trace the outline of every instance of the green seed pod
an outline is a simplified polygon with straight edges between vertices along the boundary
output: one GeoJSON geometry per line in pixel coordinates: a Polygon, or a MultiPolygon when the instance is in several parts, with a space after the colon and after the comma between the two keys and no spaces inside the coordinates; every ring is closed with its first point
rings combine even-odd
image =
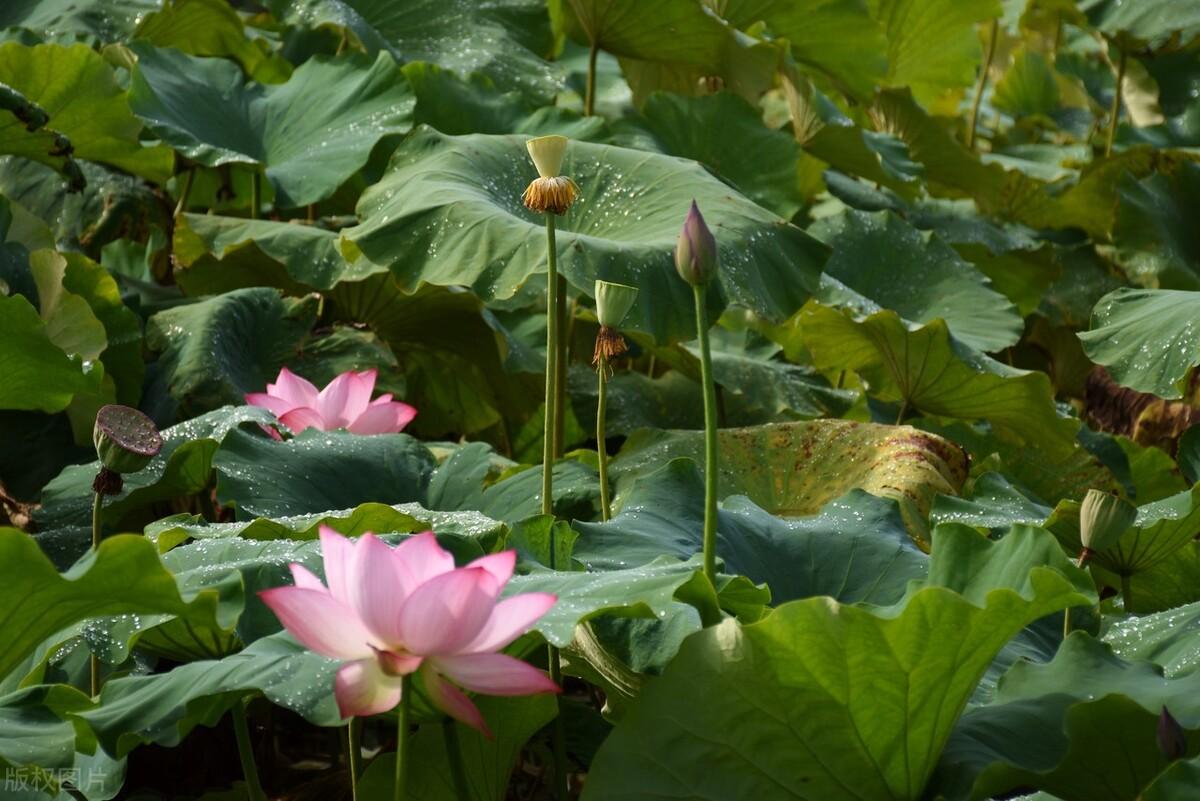
{"type": "Polygon", "coordinates": [[[1127,501],[1115,495],[1095,489],[1089,489],[1080,508],[1080,531],[1081,541],[1086,551],[1095,552],[1103,551],[1115,545],[1120,538],[1133,524],[1137,516],[1137,509],[1127,501]]]}
{"type": "Polygon", "coordinates": [[[129,407],[115,404],[102,407],[97,413],[93,435],[96,451],[103,467],[115,473],[124,474],[137,472],[144,468],[154,456],[158,454],[162,446],[162,439],[154,423],[144,413],[129,407]]]}
{"type": "Polygon", "coordinates": [[[716,275],[718,258],[715,238],[707,226],[694,199],[678,238],[675,254],[675,262],[678,273],[686,281],[694,286],[704,285],[716,275]]]}
{"type": "Polygon", "coordinates": [[[638,288],[628,285],[600,280],[595,281],[595,297],[598,320],[601,326],[611,328],[618,328],[625,318],[636,300],[638,293],[638,288]]]}

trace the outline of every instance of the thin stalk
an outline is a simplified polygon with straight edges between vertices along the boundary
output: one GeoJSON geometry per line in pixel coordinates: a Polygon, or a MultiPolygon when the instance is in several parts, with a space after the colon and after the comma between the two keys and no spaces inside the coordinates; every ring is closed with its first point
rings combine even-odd
{"type": "Polygon", "coordinates": [[[361,718],[352,717],[346,727],[347,737],[348,765],[352,801],[358,801],[357,782],[361,766],[361,718]]]}
{"type": "Polygon", "coordinates": [[[443,721],[443,737],[450,765],[450,769],[458,801],[470,801],[471,795],[467,780],[457,728],[455,720],[448,718],[443,721]]]}
{"type": "Polygon", "coordinates": [[[394,801],[406,801],[406,774],[409,757],[410,729],[410,711],[412,688],[411,674],[407,674],[402,677],[401,693],[401,700],[398,710],[396,761],[394,779],[394,790],[393,797],[394,801]]]}
{"type": "Polygon", "coordinates": [[[998,36],[998,18],[991,23],[988,50],[978,78],[967,131],[965,144],[968,149],[973,149],[976,136],[977,125],[983,96],[986,88],[990,67],[994,58],[998,36]]]}
{"type": "Polygon", "coordinates": [[[186,173],[179,197],[173,216],[178,217],[186,208],[193,182],[195,173],[195,168],[191,168],[186,173]]]}
{"type": "MultiPolygon", "coordinates": [[[[96,492],[94,496],[92,511],[92,548],[94,553],[100,545],[102,529],[101,517],[103,497],[102,493],[96,492]]],[[[89,657],[90,677],[90,693],[92,697],[98,697],[100,689],[100,669],[99,660],[93,652],[89,657]]]]}
{"type": "Polygon", "coordinates": [[[718,421],[716,395],[712,366],[709,336],[709,328],[704,285],[693,285],[698,336],[701,352],[701,376],[703,388],[705,432],[705,510],[703,539],[704,573],[716,588],[716,543],[717,513],[718,447],[717,439],[718,421]]]}
{"type": "MultiPolygon", "coordinates": [[[[561,320],[554,215],[549,212],[545,214],[548,252],[547,285],[547,325],[546,362],[542,500],[542,514],[553,515],[553,484],[552,471],[556,456],[559,404],[558,392],[560,351],[559,330],[561,320]]],[[[567,801],[565,733],[562,722],[561,697],[554,732],[555,782],[557,799],[567,801]]],[[[551,644],[548,648],[548,659],[551,679],[561,685],[561,659],[559,650],[551,644]]],[[[557,570],[553,550],[551,556],[551,568],[557,570]]]]}
{"type": "Polygon", "coordinates": [[[558,305],[559,330],[558,343],[559,343],[555,385],[555,406],[554,455],[556,460],[563,456],[565,449],[564,435],[565,431],[566,385],[567,369],[569,362],[569,345],[572,338],[574,315],[568,314],[567,297],[567,282],[563,276],[559,274],[557,299],[558,305]]]}
{"type": "Polygon", "coordinates": [[[596,433],[600,490],[601,496],[601,515],[602,521],[608,521],[611,517],[609,490],[607,479],[606,414],[606,391],[608,364],[607,358],[602,352],[599,357],[598,374],[598,392],[596,422],[596,433]]]}
{"type": "Polygon", "coordinates": [[[250,210],[250,219],[259,219],[261,200],[261,176],[256,169],[252,175],[250,210]]]}
{"type": "Polygon", "coordinates": [[[585,99],[584,106],[584,112],[585,116],[590,116],[594,115],[595,92],[598,49],[598,43],[593,39],[590,46],[585,99]]]}
{"type": "Polygon", "coordinates": [[[240,760],[247,787],[247,792],[251,801],[266,801],[266,795],[261,784],[251,745],[250,734],[244,704],[239,701],[234,704],[232,711],[232,717],[240,760]]]}
{"type": "Polygon", "coordinates": [[[908,401],[906,397],[902,402],[901,406],[896,419],[895,425],[901,425],[908,411],[908,401]]]}
{"type": "Polygon", "coordinates": [[[1127,574],[1121,574],[1121,591],[1124,609],[1128,613],[1132,613],[1132,606],[1131,575],[1127,574]]]}
{"type": "Polygon", "coordinates": [[[546,212],[546,229],[548,248],[547,291],[547,326],[545,396],[542,498],[542,514],[553,515],[552,491],[553,487],[552,471],[555,459],[555,436],[558,415],[557,393],[559,347],[558,280],[554,214],[546,212]]]}
{"type": "Polygon", "coordinates": [[[1127,53],[1122,49],[1119,59],[1115,90],[1111,107],[1104,154],[1106,158],[1111,155],[1119,120],[1122,100],[1122,86],[1127,64],[1127,53]]]}

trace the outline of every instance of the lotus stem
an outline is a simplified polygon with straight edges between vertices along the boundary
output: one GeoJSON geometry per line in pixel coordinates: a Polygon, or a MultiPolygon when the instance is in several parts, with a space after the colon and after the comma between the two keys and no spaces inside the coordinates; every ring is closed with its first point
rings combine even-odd
{"type": "Polygon", "coordinates": [[[443,722],[443,737],[450,765],[450,769],[458,801],[471,801],[470,789],[467,782],[460,741],[455,720],[447,717],[443,722]]]}
{"type": "Polygon", "coordinates": [[[261,176],[257,169],[252,173],[250,209],[250,218],[257,220],[259,217],[261,201],[261,176]]]}
{"type": "Polygon", "coordinates": [[[191,168],[186,172],[176,207],[173,216],[177,217],[186,210],[187,204],[193,184],[195,172],[195,168],[191,168]]]}
{"type": "Polygon", "coordinates": [[[398,709],[396,760],[394,779],[393,797],[394,801],[406,801],[406,775],[409,756],[410,732],[410,716],[412,685],[411,674],[407,674],[402,677],[401,683],[401,700],[398,709]]]}
{"type": "Polygon", "coordinates": [[[601,500],[601,521],[609,521],[611,516],[609,489],[607,478],[606,420],[606,387],[608,376],[608,362],[607,357],[604,353],[600,353],[598,367],[598,386],[596,424],[596,431],[599,477],[601,500]]]}
{"type": "Polygon", "coordinates": [[[239,755],[246,784],[248,795],[251,801],[266,801],[266,795],[261,784],[253,754],[248,723],[244,704],[239,700],[232,706],[232,717],[239,755]]]}
{"type": "Polygon", "coordinates": [[[1111,107],[1104,154],[1106,158],[1111,155],[1119,120],[1122,100],[1122,86],[1127,64],[1127,53],[1121,49],[1119,59],[1115,90],[1111,107]]]}
{"type": "Polygon", "coordinates": [[[544,413],[544,432],[542,498],[542,514],[553,515],[552,491],[553,487],[552,471],[555,458],[555,435],[557,423],[557,382],[559,349],[558,280],[554,214],[548,211],[545,216],[548,249],[547,288],[547,326],[544,413]]]}
{"type": "Polygon", "coordinates": [[[584,107],[584,112],[585,116],[594,116],[596,76],[598,49],[598,44],[593,38],[590,47],[584,107]]]}
{"type": "Polygon", "coordinates": [[[718,420],[715,385],[712,368],[709,328],[704,285],[693,284],[698,336],[701,352],[701,376],[703,388],[705,435],[705,509],[703,539],[704,573],[715,589],[716,583],[717,486],[718,482],[718,420]]]}
{"type": "MultiPolygon", "coordinates": [[[[558,713],[554,721],[553,740],[554,768],[554,787],[555,797],[560,801],[569,801],[569,785],[567,769],[567,759],[562,696],[558,695],[558,713]]],[[[549,673],[551,680],[561,687],[562,683],[562,673],[559,649],[551,645],[549,649],[549,673]]]]}
{"type": "MultiPolygon", "coordinates": [[[[92,549],[93,553],[97,551],[101,540],[102,526],[101,515],[102,511],[103,493],[95,491],[92,510],[92,549]]],[[[90,693],[93,698],[98,697],[100,689],[100,671],[99,660],[93,652],[89,657],[90,677],[90,693]]]]}
{"type": "Polygon", "coordinates": [[[998,36],[998,19],[992,21],[990,30],[988,50],[978,78],[967,131],[965,144],[968,149],[974,149],[977,126],[983,96],[986,88],[990,67],[994,58],[998,36]]]}
{"type": "Polygon", "coordinates": [[[1133,613],[1132,604],[1133,597],[1131,587],[1132,585],[1131,578],[1131,574],[1123,573],[1120,578],[1121,582],[1121,591],[1125,613],[1133,613]]]}
{"type": "Polygon", "coordinates": [[[350,780],[351,794],[352,801],[358,801],[357,783],[361,765],[361,718],[352,717],[346,727],[348,754],[348,771],[350,780]]]}
{"type": "Polygon", "coordinates": [[[567,299],[567,286],[565,278],[560,274],[558,278],[557,306],[558,312],[558,348],[555,378],[555,409],[554,454],[555,460],[561,458],[565,451],[564,433],[565,429],[565,415],[567,387],[566,382],[569,353],[569,345],[571,340],[574,316],[568,314],[567,299]]]}

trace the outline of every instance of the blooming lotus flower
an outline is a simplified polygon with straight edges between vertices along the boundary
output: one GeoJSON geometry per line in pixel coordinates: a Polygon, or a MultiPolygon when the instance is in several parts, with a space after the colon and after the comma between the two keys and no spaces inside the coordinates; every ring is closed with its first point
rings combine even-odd
{"type": "Polygon", "coordinates": [[[402,677],[419,671],[429,698],[444,712],[491,737],[480,711],[455,684],[472,691],[492,695],[521,695],[559,691],[559,687],[537,668],[499,651],[525,632],[557,601],[553,594],[530,593],[499,600],[499,594],[513,573],[516,551],[491,554],[456,569],[451,554],[440,547],[431,531],[410,537],[393,549],[368,532],[353,542],[322,525],[320,535],[327,586],[301,564],[290,565],[295,585],[261,591],[260,596],[294,637],[311,650],[345,662],[336,673],[335,694],[342,717],[377,714],[393,708],[400,702],[402,677]]]}
{"type": "Polygon", "coordinates": [[[390,393],[371,400],[377,374],[376,370],[342,373],[320,391],[310,382],[283,367],[275,383],[267,385],[267,393],[249,393],[244,397],[248,404],[268,409],[285,425],[295,433],[311,428],[327,431],[344,428],[355,434],[399,433],[417,414],[415,407],[394,400],[390,393]]]}

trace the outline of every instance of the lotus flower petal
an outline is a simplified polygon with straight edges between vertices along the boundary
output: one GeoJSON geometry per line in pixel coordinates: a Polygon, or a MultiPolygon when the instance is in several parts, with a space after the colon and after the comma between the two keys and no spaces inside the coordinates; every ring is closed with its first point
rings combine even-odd
{"type": "Polygon", "coordinates": [[[287,630],[309,649],[326,656],[344,660],[365,658],[373,655],[372,646],[373,636],[351,608],[335,599],[328,591],[301,587],[279,587],[259,592],[263,601],[276,615],[287,630]]]}
{"type": "Polygon", "coordinates": [[[479,710],[467,696],[428,667],[423,667],[421,673],[426,693],[435,706],[457,720],[479,731],[492,740],[492,734],[479,710]]]}
{"type": "Polygon", "coordinates": [[[315,407],[319,394],[318,390],[312,383],[282,367],[275,383],[267,385],[268,393],[290,403],[293,408],[303,406],[315,407]]]}
{"type": "Polygon", "coordinates": [[[308,407],[297,407],[278,417],[281,422],[296,434],[308,428],[315,428],[319,430],[327,430],[327,423],[317,410],[308,407]]]}
{"type": "Polygon", "coordinates": [[[339,711],[343,718],[380,714],[393,708],[401,701],[401,678],[386,675],[379,666],[375,658],[345,663],[337,672],[334,689],[339,711]]]}
{"type": "Polygon", "coordinates": [[[493,577],[483,568],[464,568],[434,577],[420,586],[408,597],[400,611],[399,631],[406,648],[412,653],[426,655],[455,653],[458,648],[475,638],[489,618],[499,589],[493,577]]]}
{"type": "Polygon", "coordinates": [[[417,410],[411,406],[400,402],[390,401],[383,404],[372,403],[368,408],[351,421],[347,427],[352,433],[365,435],[400,432],[416,416],[417,410]]]}
{"type": "Polygon", "coordinates": [[[429,663],[436,670],[465,688],[477,692],[493,695],[520,695],[552,692],[557,693],[561,690],[544,672],[516,658],[501,653],[479,653],[436,658],[429,663]]]}
{"type": "Polygon", "coordinates": [[[526,593],[503,600],[495,606],[490,617],[473,640],[461,649],[463,653],[492,652],[503,648],[530,629],[556,602],[556,596],[544,593],[526,593]]]}

